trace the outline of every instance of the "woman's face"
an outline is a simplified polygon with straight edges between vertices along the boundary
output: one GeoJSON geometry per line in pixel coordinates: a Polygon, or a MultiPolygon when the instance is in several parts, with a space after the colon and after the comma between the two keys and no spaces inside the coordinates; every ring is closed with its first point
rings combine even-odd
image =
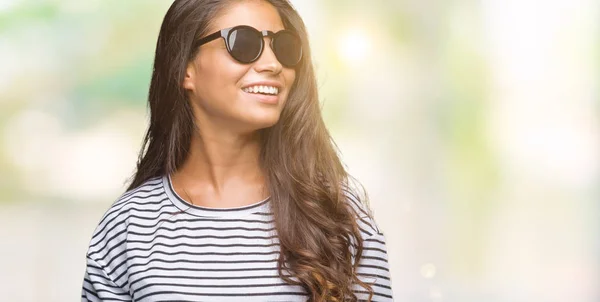
{"type": "MultiPolygon", "coordinates": [[[[238,132],[247,133],[274,125],[278,120],[295,78],[295,70],[281,65],[269,45],[271,37],[264,37],[265,47],[259,59],[249,64],[243,64],[238,62],[229,55],[226,48],[224,39],[219,38],[201,46],[195,59],[188,65],[183,85],[190,97],[199,129],[232,130],[238,132]],[[261,95],[243,91],[246,87],[265,81],[272,82],[280,87],[276,103],[265,102],[261,95]]],[[[268,30],[275,32],[284,29],[281,19],[276,9],[270,4],[265,1],[243,1],[236,2],[226,9],[213,21],[208,29],[207,34],[238,25],[248,25],[260,30],[268,30]]]]}

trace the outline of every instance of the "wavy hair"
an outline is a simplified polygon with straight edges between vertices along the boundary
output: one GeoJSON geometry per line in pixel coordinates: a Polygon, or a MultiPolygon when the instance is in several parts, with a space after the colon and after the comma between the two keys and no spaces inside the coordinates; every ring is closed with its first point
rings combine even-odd
{"type": "MultiPolygon", "coordinates": [[[[366,194],[363,189],[362,199],[350,184],[354,179],[346,171],[338,155],[338,150],[327,129],[322,118],[307,32],[301,17],[287,0],[260,0],[268,2],[276,8],[285,28],[294,31],[300,36],[303,49],[303,60],[295,67],[296,78],[278,122],[270,128],[261,129],[260,165],[264,172],[271,198],[274,221],[280,243],[281,250],[278,261],[278,273],[285,282],[305,288],[310,294],[310,301],[357,301],[352,284],[362,286],[372,298],[373,292],[371,285],[359,279],[356,272],[362,255],[362,239],[355,211],[348,201],[349,195],[368,206],[366,194]]],[[[187,64],[196,57],[199,49],[192,49],[194,41],[207,34],[210,23],[232,2],[248,0],[175,0],[164,17],[158,38],[148,99],[150,114],[149,126],[144,139],[137,164],[137,168],[128,189],[136,188],[149,179],[177,171],[188,157],[192,135],[196,126],[193,111],[187,95],[182,85],[187,64]]]]}

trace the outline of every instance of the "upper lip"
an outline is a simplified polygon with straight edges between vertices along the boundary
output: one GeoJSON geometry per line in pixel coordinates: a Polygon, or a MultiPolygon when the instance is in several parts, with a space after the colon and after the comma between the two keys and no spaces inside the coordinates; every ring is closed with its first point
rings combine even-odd
{"type": "Polygon", "coordinates": [[[283,85],[280,83],[276,81],[256,81],[258,82],[254,82],[246,84],[241,89],[254,86],[270,86],[275,87],[279,89],[281,89],[283,85]]]}

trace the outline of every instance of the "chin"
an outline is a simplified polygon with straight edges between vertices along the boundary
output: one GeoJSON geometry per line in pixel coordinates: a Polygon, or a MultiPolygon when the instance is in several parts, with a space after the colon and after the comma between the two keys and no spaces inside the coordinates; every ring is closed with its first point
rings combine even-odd
{"type": "Polygon", "coordinates": [[[271,127],[276,124],[279,120],[279,114],[275,115],[273,115],[263,116],[251,118],[248,122],[248,123],[254,130],[258,130],[271,127]]]}
{"type": "Polygon", "coordinates": [[[257,125],[257,129],[261,129],[268,128],[273,126],[277,123],[279,119],[277,118],[278,119],[274,119],[264,120],[259,123],[259,125],[257,125]]]}

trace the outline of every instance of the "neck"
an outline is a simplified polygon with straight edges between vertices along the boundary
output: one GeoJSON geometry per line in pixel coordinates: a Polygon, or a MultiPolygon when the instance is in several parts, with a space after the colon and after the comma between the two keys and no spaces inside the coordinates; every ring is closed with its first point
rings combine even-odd
{"type": "Polygon", "coordinates": [[[233,195],[266,196],[265,191],[266,187],[263,173],[259,163],[260,147],[259,132],[243,135],[221,132],[217,134],[203,133],[197,133],[192,137],[189,156],[179,170],[172,175],[172,181],[193,200],[197,200],[194,196],[200,197],[206,200],[231,200],[233,195]]]}

